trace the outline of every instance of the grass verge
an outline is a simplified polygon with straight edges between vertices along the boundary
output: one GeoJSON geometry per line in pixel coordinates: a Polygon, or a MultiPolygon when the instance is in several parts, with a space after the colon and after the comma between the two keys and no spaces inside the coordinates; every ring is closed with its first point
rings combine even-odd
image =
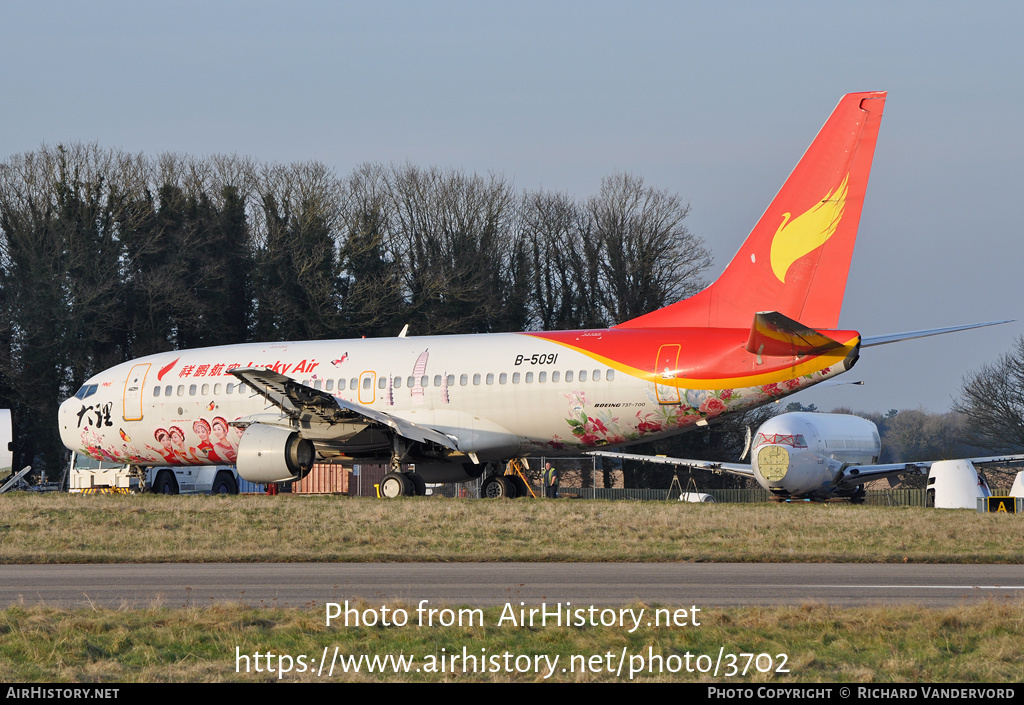
{"type": "Polygon", "coordinates": [[[1024,518],[1013,516],[905,507],[876,507],[829,504],[698,505],[676,502],[646,502],[559,500],[480,501],[434,498],[383,500],[334,497],[282,496],[133,496],[11,493],[0,497],[0,563],[219,562],[543,561],[560,562],[831,562],[1024,563],[1024,518]]]}
{"type": "Polygon", "coordinates": [[[791,683],[816,682],[1021,682],[1024,672],[1018,649],[1024,634],[1024,605],[991,602],[946,609],[912,607],[840,608],[816,606],[706,610],[699,627],[622,629],[611,627],[516,627],[498,624],[500,609],[483,610],[482,625],[462,627],[325,627],[322,609],[257,609],[228,604],[200,609],[81,610],[64,611],[41,607],[10,607],[0,612],[0,664],[7,682],[87,682],[346,681],[620,681],[647,680],[791,683]],[[340,666],[347,657],[412,656],[407,673],[388,664],[372,672],[365,659],[358,668],[340,666]],[[765,654],[742,671],[747,658],[721,660],[718,678],[710,671],[720,652],[765,654]],[[317,674],[324,654],[335,663],[334,675],[317,674]],[[291,671],[280,676],[282,655],[291,658],[291,671]],[[770,656],[772,671],[759,672],[756,665],[768,666],[770,656]],[[463,651],[479,660],[461,659],[463,651]],[[623,670],[616,671],[624,653],[623,670]],[[789,672],[775,672],[780,664],[789,672]]]}

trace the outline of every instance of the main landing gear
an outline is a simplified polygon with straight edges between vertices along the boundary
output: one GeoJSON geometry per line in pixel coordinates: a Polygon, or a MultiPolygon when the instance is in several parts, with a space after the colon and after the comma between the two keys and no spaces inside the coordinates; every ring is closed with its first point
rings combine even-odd
{"type": "Polygon", "coordinates": [[[507,463],[505,473],[492,475],[483,481],[481,488],[481,497],[491,499],[525,497],[536,496],[525,479],[522,471],[527,468],[525,459],[512,459],[507,463]]]}
{"type": "Polygon", "coordinates": [[[382,498],[395,498],[401,496],[424,496],[426,492],[426,484],[422,477],[415,473],[393,472],[386,474],[379,484],[379,493],[382,498]]]}

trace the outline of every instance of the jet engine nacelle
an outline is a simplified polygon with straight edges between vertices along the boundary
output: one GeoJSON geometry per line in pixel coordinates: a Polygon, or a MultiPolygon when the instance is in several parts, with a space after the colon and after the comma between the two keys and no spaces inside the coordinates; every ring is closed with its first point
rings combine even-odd
{"type": "Polygon", "coordinates": [[[239,442],[237,461],[238,474],[248,481],[259,484],[292,481],[301,479],[310,471],[315,455],[315,450],[311,441],[303,438],[296,432],[286,428],[264,424],[252,424],[244,432],[239,442]]]}
{"type": "Polygon", "coordinates": [[[1018,472],[1013,483],[1009,495],[1015,497],[1024,498],[1024,472],[1018,472]]]}
{"type": "Polygon", "coordinates": [[[937,508],[964,509],[976,509],[978,498],[991,496],[991,492],[983,478],[979,476],[973,464],[966,459],[934,462],[930,467],[928,482],[928,504],[937,508]]]}

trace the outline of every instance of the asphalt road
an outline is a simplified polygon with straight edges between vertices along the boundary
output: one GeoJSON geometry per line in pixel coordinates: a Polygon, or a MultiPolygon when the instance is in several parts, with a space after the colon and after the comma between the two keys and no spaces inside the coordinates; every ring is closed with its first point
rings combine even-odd
{"type": "Polygon", "coordinates": [[[984,599],[1024,601],[1024,565],[765,564],[628,564],[588,563],[355,564],[292,563],[288,564],[119,564],[97,565],[0,565],[0,605],[40,603],[57,607],[185,607],[227,602],[257,606],[306,607],[358,599],[389,605],[401,602],[481,606],[525,602],[527,606],[568,601],[579,606],[624,604],[638,602],[702,607],[818,603],[840,606],[911,603],[928,606],[947,606],[984,599]]]}

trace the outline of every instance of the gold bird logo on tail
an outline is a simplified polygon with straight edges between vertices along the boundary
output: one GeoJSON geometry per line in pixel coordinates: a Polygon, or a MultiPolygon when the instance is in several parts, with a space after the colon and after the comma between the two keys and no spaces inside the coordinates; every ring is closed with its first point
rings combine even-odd
{"type": "Polygon", "coordinates": [[[834,234],[843,215],[847,198],[849,174],[847,175],[837,189],[829,193],[816,205],[790,221],[791,212],[784,213],[782,223],[777,230],[772,242],[770,256],[771,266],[776,277],[783,283],[790,267],[795,261],[822,246],[834,234]]]}

